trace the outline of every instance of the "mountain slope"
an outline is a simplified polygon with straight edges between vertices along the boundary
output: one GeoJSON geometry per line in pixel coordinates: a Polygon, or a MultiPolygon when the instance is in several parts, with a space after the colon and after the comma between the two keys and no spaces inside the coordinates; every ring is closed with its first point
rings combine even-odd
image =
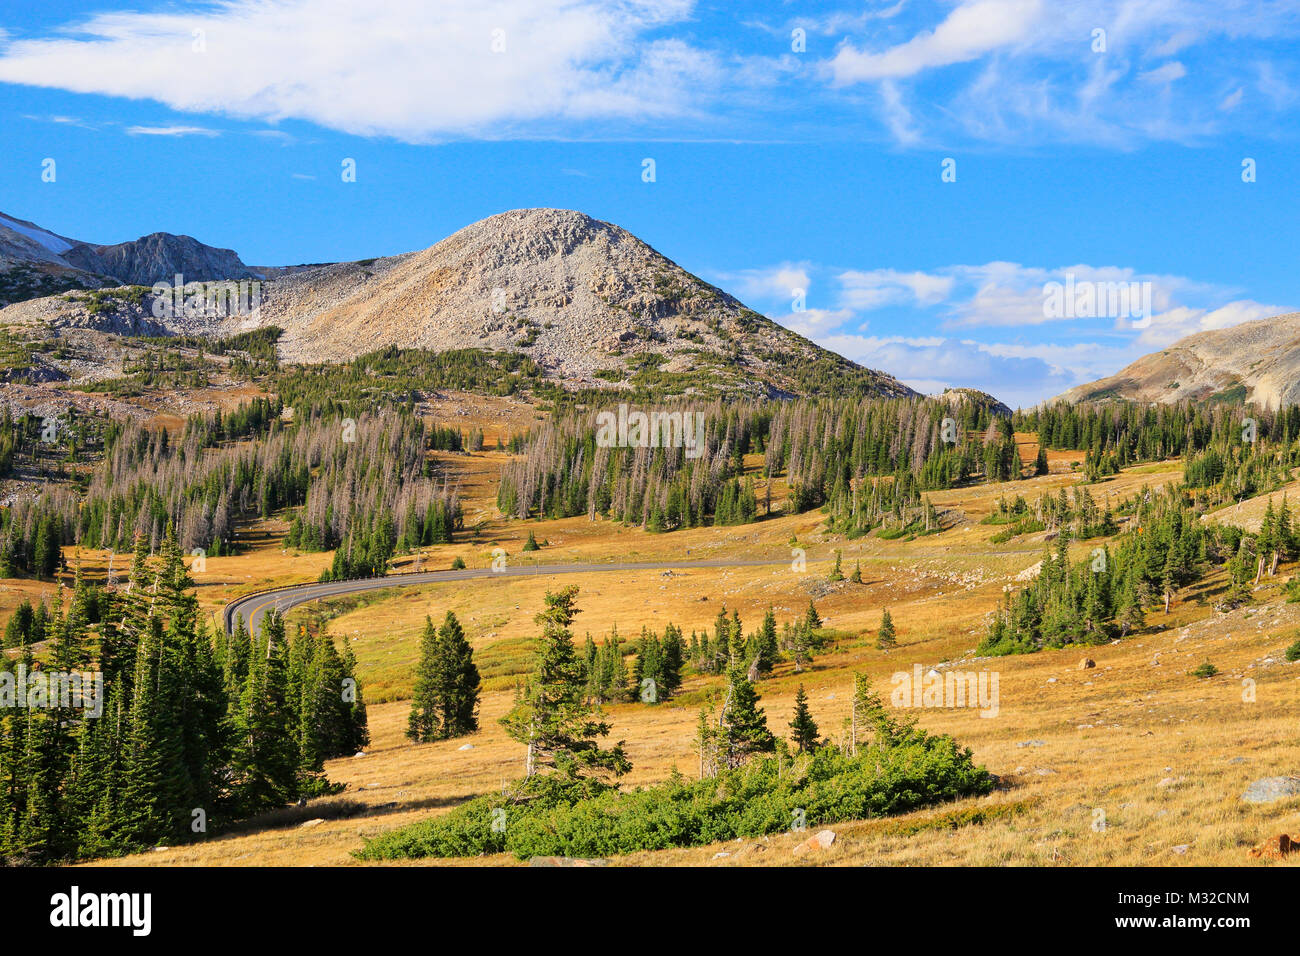
{"type": "MultiPolygon", "coordinates": [[[[388,347],[443,351],[465,349],[524,352],[552,379],[570,387],[641,388],[657,393],[784,395],[845,394],[900,396],[917,394],[889,375],[864,368],[797,335],[684,270],[622,228],[567,209],[521,209],[496,215],[466,227],[428,249],[397,256],[356,262],[260,270],[260,308],[251,314],[223,314],[218,310],[155,318],[153,297],[145,291],[53,296],[11,305],[0,313],[0,323],[130,335],[175,333],[222,336],[260,327],[279,326],[281,360],[293,363],[341,362],[388,347]]],[[[113,281],[147,286],[181,272],[186,280],[247,278],[255,274],[232,253],[163,232],[115,246],[93,246],[61,238],[25,224],[45,237],[15,232],[11,245],[34,244],[27,268],[78,269],[81,276],[112,275],[113,281]],[[40,253],[58,259],[35,261],[40,253]]]]}
{"type": "Polygon", "coordinates": [[[98,288],[106,282],[104,278],[71,265],[61,255],[76,245],[76,241],[50,232],[33,223],[0,214],[0,307],[13,303],[46,296],[73,289],[98,288]]]}
{"type": "Polygon", "coordinates": [[[466,227],[428,249],[396,257],[303,270],[265,284],[260,322],[283,327],[282,357],[296,362],[336,361],[388,346],[443,350],[465,348],[523,350],[553,376],[571,385],[653,384],[703,384],[720,389],[775,393],[808,393],[814,380],[849,387],[853,379],[875,394],[906,395],[912,391],[888,375],[871,372],[792,333],[687,272],[620,227],[569,210],[525,209],[498,214],[466,227]]]}
{"type": "Polygon", "coordinates": [[[1068,390],[1055,400],[1069,402],[1112,400],[1171,403],[1182,400],[1203,400],[1245,401],[1272,407],[1300,402],[1300,312],[1243,323],[1226,329],[1197,333],[1180,340],[1164,350],[1144,356],[1112,376],[1068,390]]]}
{"type": "Polygon", "coordinates": [[[15,219],[0,213],[0,257],[18,261],[41,262],[64,264],[60,257],[62,253],[73,247],[77,242],[52,233],[28,221],[15,219]]]}
{"type": "Polygon", "coordinates": [[[71,288],[98,288],[114,282],[122,284],[151,285],[157,282],[173,282],[178,273],[188,281],[259,278],[258,272],[244,265],[234,251],[209,246],[187,236],[155,233],[132,241],[109,245],[93,244],[58,235],[33,223],[0,213],[0,305],[71,288]]]}

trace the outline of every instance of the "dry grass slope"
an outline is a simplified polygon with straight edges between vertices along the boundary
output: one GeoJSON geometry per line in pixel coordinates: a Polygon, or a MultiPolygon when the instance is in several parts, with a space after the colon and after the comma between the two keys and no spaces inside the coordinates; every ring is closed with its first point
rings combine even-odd
{"type": "MultiPolygon", "coordinates": [[[[994,527],[978,523],[1003,493],[1034,495],[1072,483],[1071,453],[1053,454],[1053,475],[1004,486],[977,486],[935,494],[950,530],[914,541],[840,540],[819,532],[820,515],[777,516],[750,526],[650,535],[607,522],[571,519],[523,524],[499,518],[491,503],[500,453],[454,456],[474,529],[462,543],[425,550],[424,567],[448,566],[455,555],[485,564],[493,546],[504,546],[514,562],[530,528],[546,546],[531,557],[540,562],[771,556],[788,562],[792,538],[808,549],[808,573],[796,575],[788,565],[663,572],[594,572],[564,579],[582,587],[579,629],[600,637],[615,625],[624,636],[672,621],[687,629],[708,627],[724,602],[752,626],[768,605],[793,618],[812,595],[831,628],[849,634],[800,676],[787,664],[760,687],[771,727],[784,734],[800,682],[824,734],[840,735],[855,671],[864,670],[886,691],[893,673],[921,666],[999,672],[1000,709],[994,718],[972,709],[926,709],[919,714],[923,727],[952,734],[1004,782],[994,794],[887,820],[838,825],[835,845],[819,854],[792,854],[800,835],[619,858],[626,865],[1267,865],[1247,857],[1248,848],[1274,834],[1300,830],[1300,800],[1248,805],[1239,796],[1256,778],[1300,773],[1294,733],[1300,666],[1283,661],[1283,649],[1300,635],[1300,605],[1284,604],[1279,583],[1267,583],[1252,606],[1224,615],[1211,610],[1223,582],[1214,577],[1178,599],[1170,616],[1152,612],[1146,630],[1115,645],[990,660],[969,659],[1002,590],[1042,555],[1042,534],[991,545],[994,527]],[[890,652],[876,650],[873,634],[884,606],[894,615],[901,646],[890,652]],[[826,582],[835,548],[843,549],[846,569],[861,560],[864,584],[826,582]],[[1220,675],[1204,681],[1188,673],[1209,658],[1220,675]],[[1097,666],[1078,669],[1085,652],[1097,666]]],[[[266,865],[357,864],[350,854],[369,836],[443,811],[520,774],[523,754],[495,722],[510,705],[514,678],[527,669],[533,617],[550,582],[543,577],[402,588],[293,613],[328,617],[332,633],[353,642],[370,706],[373,744],[366,755],[332,761],[327,773],[348,786],[345,795],[311,803],[300,819],[255,822],[237,834],[115,862],[142,864],[266,865]],[[486,675],[480,733],[464,740],[412,745],[403,737],[419,625],[449,608],[461,617],[486,675]]],[[[635,769],[626,782],[635,786],[694,771],[693,732],[698,708],[716,689],[716,682],[692,676],[678,701],[652,707],[622,703],[608,708],[616,738],[624,739],[635,769]]],[[[206,573],[196,575],[205,608],[215,609],[235,594],[269,583],[314,579],[327,556],[286,553],[276,545],[279,526],[267,525],[242,557],[209,560],[206,573]]],[[[1115,497],[1180,477],[1178,463],[1134,469],[1091,489],[1115,497]]],[[[516,865],[510,857],[439,862],[516,865]]]]}

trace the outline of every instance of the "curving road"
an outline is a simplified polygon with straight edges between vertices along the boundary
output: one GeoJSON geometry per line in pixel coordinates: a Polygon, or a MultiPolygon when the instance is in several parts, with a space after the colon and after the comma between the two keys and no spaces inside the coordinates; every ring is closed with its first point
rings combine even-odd
{"type": "Polygon", "coordinates": [[[267,610],[285,611],[308,602],[365,591],[481,578],[604,572],[746,567],[790,564],[788,559],[757,559],[751,560],[705,559],[693,561],[663,562],[631,562],[608,564],[558,564],[510,567],[497,571],[487,568],[406,573],[384,577],[304,584],[256,592],[242,596],[226,606],[223,613],[223,624],[228,633],[233,631],[236,618],[242,616],[250,631],[256,632],[267,610]]]}

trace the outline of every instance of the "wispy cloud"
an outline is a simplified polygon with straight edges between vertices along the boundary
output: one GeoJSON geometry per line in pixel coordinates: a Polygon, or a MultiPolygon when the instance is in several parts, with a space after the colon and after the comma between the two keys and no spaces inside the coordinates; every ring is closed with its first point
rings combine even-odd
{"type": "Polygon", "coordinates": [[[295,142],[295,138],[290,133],[275,129],[258,129],[247,131],[249,135],[260,138],[279,142],[285,145],[295,142]]]}
{"type": "Polygon", "coordinates": [[[809,272],[810,264],[784,262],[773,266],[732,272],[710,272],[710,277],[742,299],[762,300],[781,299],[792,302],[801,290],[807,298],[812,281],[809,272]]]}
{"type": "Polygon", "coordinates": [[[852,44],[846,44],[829,64],[833,80],[838,85],[910,77],[929,69],[970,61],[1024,40],[1029,35],[1044,14],[1043,0],[972,0],[957,6],[935,29],[920,32],[907,41],[877,53],[862,51],[852,44]]]}
{"type": "Polygon", "coordinates": [[[906,273],[890,269],[878,269],[867,271],[848,270],[839,274],[840,300],[845,307],[857,310],[872,310],[888,305],[934,305],[947,299],[952,290],[955,279],[951,276],[933,274],[920,271],[906,273]]]}
{"type": "Polygon", "coordinates": [[[1175,3],[1137,3],[1130,0],[961,0],[929,24],[924,21],[936,7],[908,8],[911,15],[888,30],[867,28],[847,39],[823,65],[827,83],[836,90],[874,84],[883,99],[880,121],[899,145],[910,146],[959,133],[981,140],[1019,144],[1064,140],[1127,148],[1149,141],[1196,142],[1218,134],[1224,123],[1256,124],[1256,132],[1272,131],[1262,113],[1233,112],[1240,103],[1254,99],[1264,110],[1289,110],[1295,103],[1290,50],[1300,26],[1293,3],[1261,5],[1232,0],[1181,0],[1175,3]],[[908,103],[907,122],[899,122],[899,104],[908,103]]]}
{"type": "Polygon", "coordinates": [[[191,136],[217,137],[221,135],[220,131],[204,127],[181,125],[170,125],[166,126],[131,126],[126,129],[127,135],[138,136],[184,137],[191,136]]]}
{"type": "Polygon", "coordinates": [[[34,115],[26,114],[23,118],[34,121],[70,126],[91,131],[99,131],[99,127],[78,117],[65,115],[34,115]]]}

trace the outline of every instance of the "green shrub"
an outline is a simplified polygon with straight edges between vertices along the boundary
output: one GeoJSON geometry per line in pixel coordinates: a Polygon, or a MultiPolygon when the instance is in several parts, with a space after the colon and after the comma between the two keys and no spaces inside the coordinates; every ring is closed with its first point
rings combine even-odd
{"type": "Polygon", "coordinates": [[[990,792],[994,781],[951,737],[912,731],[902,744],[865,747],[853,757],[832,746],[821,748],[809,759],[778,770],[777,758],[764,758],[716,777],[695,781],[677,775],[661,785],[624,792],[600,783],[539,776],[523,783],[515,793],[478,797],[441,816],[374,837],[356,855],[363,860],[470,856],[507,851],[522,859],[537,855],[598,856],[699,845],[737,838],[787,832],[800,810],[809,826],[897,814],[942,801],[990,792]]]}

